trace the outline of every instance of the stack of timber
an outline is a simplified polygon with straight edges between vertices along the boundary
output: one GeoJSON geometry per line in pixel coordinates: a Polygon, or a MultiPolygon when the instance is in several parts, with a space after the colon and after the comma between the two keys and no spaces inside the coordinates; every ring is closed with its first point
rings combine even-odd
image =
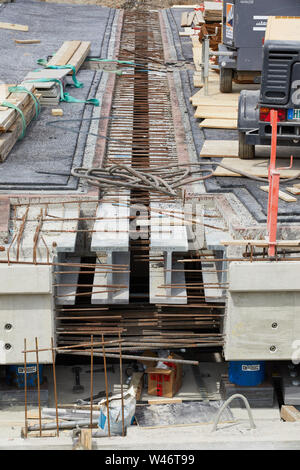
{"type": "MultiPolygon", "coordinates": [[[[54,66],[72,65],[77,72],[85,60],[89,53],[92,42],[86,41],[73,40],[75,41],[65,41],[59,50],[55,54],[48,62],[47,65],[54,66]]],[[[67,73],[72,74],[71,69],[67,73]]]]}
{"type": "MultiPolygon", "coordinates": [[[[14,109],[4,106],[0,106],[0,162],[3,162],[7,157],[9,153],[19,138],[22,134],[23,128],[23,123],[20,114],[14,109]]],[[[35,102],[31,96],[27,93],[9,93],[9,87],[17,85],[0,85],[0,99],[2,104],[4,101],[12,104],[22,111],[26,122],[26,128],[35,116],[36,110],[35,102]]],[[[27,89],[36,96],[39,101],[40,96],[33,84],[26,83],[21,83],[21,86],[27,89]]]]}
{"type": "Polygon", "coordinates": [[[222,14],[223,6],[221,2],[208,1],[204,1],[204,18],[206,22],[221,22],[222,20],[222,14]]]}
{"type": "Polygon", "coordinates": [[[47,68],[47,66],[59,66],[72,65],[77,72],[85,60],[90,50],[91,43],[87,41],[65,41],[61,47],[47,63],[46,68],[31,72],[25,77],[25,81],[29,81],[33,83],[40,94],[42,95],[41,100],[41,104],[51,106],[59,104],[61,93],[61,85],[56,81],[49,81],[41,82],[40,79],[51,79],[60,81],[64,90],[66,82],[66,76],[73,73],[72,69],[55,69],[47,68]],[[35,83],[34,80],[38,80],[35,83]]]}
{"type": "Polygon", "coordinates": [[[219,78],[218,74],[212,71],[209,80],[209,95],[205,97],[204,88],[195,93],[190,99],[191,103],[196,109],[194,116],[197,119],[202,119],[198,127],[205,128],[237,129],[237,125],[238,103],[240,91],[235,91],[230,94],[224,94],[219,91],[219,78]]]}
{"type": "Polygon", "coordinates": [[[222,27],[221,23],[217,23],[216,22],[212,23],[207,23],[202,25],[200,29],[199,35],[199,39],[201,43],[203,39],[206,35],[210,35],[210,49],[213,51],[217,51],[218,47],[222,40],[222,27]]]}
{"type": "Polygon", "coordinates": [[[179,32],[180,36],[192,36],[197,34],[197,30],[194,29],[194,26],[198,28],[205,23],[205,21],[202,12],[199,10],[195,10],[191,12],[183,12],[181,18],[181,27],[185,28],[184,29],[184,32],[179,32]]]}

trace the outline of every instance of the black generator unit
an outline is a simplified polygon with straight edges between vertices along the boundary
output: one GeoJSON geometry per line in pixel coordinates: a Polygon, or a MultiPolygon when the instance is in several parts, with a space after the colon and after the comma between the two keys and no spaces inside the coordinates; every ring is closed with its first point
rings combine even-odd
{"type": "Polygon", "coordinates": [[[258,83],[262,67],[262,59],[263,55],[262,51],[267,22],[269,16],[300,16],[300,0],[223,0],[223,19],[222,42],[219,46],[219,52],[231,52],[231,55],[219,55],[220,79],[220,91],[224,93],[230,93],[232,90],[232,83],[233,79],[247,80],[251,79],[258,83]]]}

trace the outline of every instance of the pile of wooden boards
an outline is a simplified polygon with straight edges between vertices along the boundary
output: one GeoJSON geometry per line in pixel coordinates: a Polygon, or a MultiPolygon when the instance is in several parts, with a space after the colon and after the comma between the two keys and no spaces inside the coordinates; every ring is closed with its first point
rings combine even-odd
{"type": "Polygon", "coordinates": [[[206,1],[204,3],[204,17],[205,21],[210,22],[221,22],[222,20],[222,14],[223,6],[222,2],[206,1]]]}
{"type": "MultiPolygon", "coordinates": [[[[77,72],[85,60],[89,53],[91,45],[90,41],[84,41],[75,40],[71,41],[65,41],[59,50],[55,54],[48,62],[47,65],[56,66],[71,65],[75,67],[76,72],[77,72]]],[[[69,70],[69,74],[73,74],[71,70],[69,70]]]]}
{"type": "Polygon", "coordinates": [[[40,101],[43,106],[51,105],[51,106],[59,104],[61,93],[61,86],[65,89],[65,78],[68,73],[68,69],[62,69],[58,70],[54,69],[40,69],[27,74],[24,80],[27,83],[33,83],[41,97],[40,101]],[[56,81],[51,81],[51,79],[60,81],[61,85],[56,81]],[[48,80],[44,82],[40,82],[39,80],[48,80]]]}
{"type": "MultiPolygon", "coordinates": [[[[53,81],[39,82],[40,79],[50,79],[59,80],[64,88],[66,76],[73,73],[72,69],[56,69],[46,68],[29,73],[25,78],[26,82],[29,80],[33,82],[36,88],[41,95],[41,105],[57,105],[60,100],[61,90],[60,83],[53,81]],[[38,80],[35,83],[34,80],[38,80]]],[[[47,63],[47,66],[57,66],[72,65],[77,72],[85,60],[90,50],[91,43],[87,41],[81,41],[75,40],[73,41],[65,41],[61,47],[47,63]]]]}
{"type": "Polygon", "coordinates": [[[210,49],[214,51],[218,51],[218,47],[222,40],[222,25],[219,23],[206,23],[201,26],[199,34],[199,39],[201,43],[203,39],[206,35],[210,35],[210,49]]]}
{"type": "Polygon", "coordinates": [[[224,94],[219,91],[219,75],[212,70],[209,81],[209,96],[204,96],[204,89],[201,89],[190,98],[191,103],[196,109],[194,116],[197,119],[202,119],[203,121],[199,123],[199,127],[204,128],[236,129],[237,127],[238,103],[240,91],[235,91],[230,94],[224,94]]]}
{"type": "MultiPolygon", "coordinates": [[[[7,157],[9,153],[19,138],[22,134],[23,128],[23,122],[20,114],[15,110],[9,107],[1,106],[0,109],[0,162],[3,162],[7,157]]],[[[0,103],[6,102],[10,103],[19,108],[23,113],[26,123],[26,128],[35,116],[36,112],[36,107],[34,99],[29,94],[25,92],[10,93],[8,88],[16,85],[0,85],[0,103]]],[[[40,97],[33,84],[28,84],[22,83],[21,86],[25,88],[35,95],[38,101],[40,97]]]]}
{"type": "Polygon", "coordinates": [[[204,24],[205,22],[203,15],[203,13],[199,10],[195,10],[197,11],[189,12],[183,12],[181,18],[181,27],[191,27],[192,25],[197,26],[204,24]]]}
{"type": "MultiPolygon", "coordinates": [[[[195,8],[194,11],[183,12],[181,18],[181,27],[184,27],[184,32],[179,32],[179,36],[188,36],[192,39],[193,54],[193,58],[196,71],[194,75],[194,87],[203,87],[201,76],[202,50],[202,41],[205,35],[210,35],[210,48],[213,52],[217,50],[222,39],[222,3],[212,2],[204,2],[204,8],[203,13],[199,8],[195,8]]],[[[211,62],[216,62],[215,57],[211,62]]]]}
{"type": "MultiPolygon", "coordinates": [[[[66,76],[73,73],[73,69],[57,69],[45,68],[28,73],[24,79],[20,86],[25,88],[36,96],[40,105],[57,105],[60,101],[62,89],[64,90],[66,76]]],[[[16,110],[5,106],[0,106],[0,162],[4,161],[15,144],[22,134],[24,129],[24,123],[20,113],[16,110]]],[[[72,65],[77,72],[90,51],[91,43],[86,41],[66,41],[52,58],[48,61],[47,65],[54,66],[72,65]]],[[[29,93],[21,92],[9,93],[9,87],[16,85],[0,85],[0,103],[7,102],[17,107],[23,114],[25,121],[27,127],[36,114],[36,103],[29,93]]]]}

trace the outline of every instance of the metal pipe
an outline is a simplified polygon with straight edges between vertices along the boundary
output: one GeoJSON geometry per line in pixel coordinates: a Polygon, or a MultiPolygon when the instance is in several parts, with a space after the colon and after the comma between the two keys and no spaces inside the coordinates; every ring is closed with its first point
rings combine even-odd
{"type": "Polygon", "coordinates": [[[57,390],[56,376],[55,359],[54,346],[53,337],[51,337],[51,345],[52,353],[53,373],[53,381],[54,393],[55,405],[56,417],[57,433],[57,437],[59,437],[59,428],[58,409],[57,390]]]}

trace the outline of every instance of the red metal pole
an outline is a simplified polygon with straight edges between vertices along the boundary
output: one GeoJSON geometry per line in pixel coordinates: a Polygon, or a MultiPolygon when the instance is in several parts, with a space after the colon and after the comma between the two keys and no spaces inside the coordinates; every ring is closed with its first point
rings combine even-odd
{"type": "MultiPolygon", "coordinates": [[[[270,233],[271,226],[270,228],[271,221],[270,219],[272,211],[271,210],[271,190],[272,182],[271,183],[272,176],[272,171],[274,171],[276,167],[276,162],[277,140],[277,131],[278,113],[277,111],[272,109],[270,113],[270,121],[272,129],[271,151],[270,162],[268,173],[269,185],[268,211],[268,216],[267,223],[268,233],[270,233]]],[[[278,205],[277,208],[278,210],[278,205]]]]}

